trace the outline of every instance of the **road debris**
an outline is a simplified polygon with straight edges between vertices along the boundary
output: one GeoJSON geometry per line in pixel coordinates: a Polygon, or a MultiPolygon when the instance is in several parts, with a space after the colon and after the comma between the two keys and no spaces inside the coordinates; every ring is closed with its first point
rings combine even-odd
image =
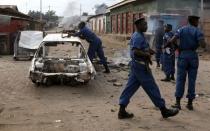
{"type": "Polygon", "coordinates": [[[114,86],[122,86],[124,84],[117,82],[113,83],[114,86]]]}
{"type": "Polygon", "coordinates": [[[117,79],[116,78],[112,78],[107,80],[109,82],[117,82],[117,79]]]}

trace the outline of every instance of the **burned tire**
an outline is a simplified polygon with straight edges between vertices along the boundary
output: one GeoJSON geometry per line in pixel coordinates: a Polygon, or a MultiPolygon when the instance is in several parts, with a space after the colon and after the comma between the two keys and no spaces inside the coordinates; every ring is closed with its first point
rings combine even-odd
{"type": "Polygon", "coordinates": [[[44,78],[42,83],[46,86],[48,87],[53,85],[52,79],[45,77],[47,78],[44,78]]]}
{"type": "Polygon", "coordinates": [[[18,58],[14,56],[13,59],[13,60],[18,61],[18,58]]]}
{"type": "Polygon", "coordinates": [[[89,83],[89,81],[84,81],[83,83],[84,85],[88,85],[89,83]]]}
{"type": "Polygon", "coordinates": [[[32,80],[31,79],[32,83],[36,84],[37,83],[36,80],[32,80]]]}

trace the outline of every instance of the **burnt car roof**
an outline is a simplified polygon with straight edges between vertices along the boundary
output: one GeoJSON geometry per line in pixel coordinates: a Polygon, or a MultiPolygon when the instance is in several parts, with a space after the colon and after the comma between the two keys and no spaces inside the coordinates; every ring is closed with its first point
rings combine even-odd
{"type": "Polygon", "coordinates": [[[80,38],[71,36],[70,37],[66,37],[69,35],[67,34],[58,33],[56,34],[48,34],[43,40],[43,42],[53,42],[57,41],[58,42],[76,42],[81,43],[81,42],[80,38]]]}

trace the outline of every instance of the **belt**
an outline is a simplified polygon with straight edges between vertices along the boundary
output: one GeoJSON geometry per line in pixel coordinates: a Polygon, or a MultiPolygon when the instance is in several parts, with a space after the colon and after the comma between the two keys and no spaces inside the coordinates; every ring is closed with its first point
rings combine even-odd
{"type": "Polygon", "coordinates": [[[196,49],[179,49],[180,52],[185,51],[196,51],[196,49]]]}
{"type": "Polygon", "coordinates": [[[134,61],[140,64],[145,65],[147,64],[143,61],[140,61],[136,60],[134,61]]]}
{"type": "Polygon", "coordinates": [[[136,60],[134,61],[140,64],[145,66],[146,67],[145,70],[146,71],[150,73],[151,73],[151,70],[149,66],[146,62],[142,61],[138,61],[136,60]]]}

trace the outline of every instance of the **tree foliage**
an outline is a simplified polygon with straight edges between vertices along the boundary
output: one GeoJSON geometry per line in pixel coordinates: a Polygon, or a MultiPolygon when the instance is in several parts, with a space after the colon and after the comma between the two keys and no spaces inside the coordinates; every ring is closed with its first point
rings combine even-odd
{"type": "Polygon", "coordinates": [[[35,20],[39,20],[40,18],[40,14],[42,14],[42,19],[45,21],[50,22],[54,22],[58,20],[58,16],[57,16],[55,11],[51,10],[46,12],[47,13],[42,13],[39,11],[31,11],[31,9],[28,13],[28,15],[35,19],[35,20]]]}

